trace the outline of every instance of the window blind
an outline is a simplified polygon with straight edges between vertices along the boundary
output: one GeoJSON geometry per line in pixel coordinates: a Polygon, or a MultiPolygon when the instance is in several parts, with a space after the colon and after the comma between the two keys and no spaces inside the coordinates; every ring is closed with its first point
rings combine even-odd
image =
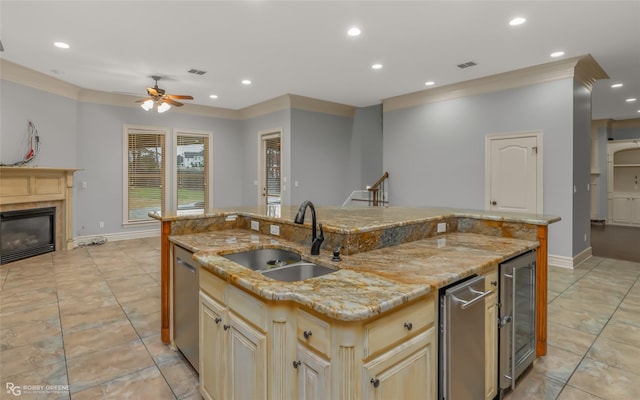
{"type": "Polygon", "coordinates": [[[144,221],[149,220],[148,213],[152,211],[164,211],[165,197],[163,188],[165,180],[165,161],[163,157],[165,153],[165,139],[164,134],[150,131],[137,131],[132,129],[128,133],[128,222],[144,221]]]}
{"type": "Polygon", "coordinates": [[[280,137],[271,138],[265,139],[265,149],[266,153],[265,160],[266,164],[265,168],[266,174],[266,180],[267,202],[280,202],[281,186],[281,154],[280,156],[281,148],[281,141],[280,137]]]}

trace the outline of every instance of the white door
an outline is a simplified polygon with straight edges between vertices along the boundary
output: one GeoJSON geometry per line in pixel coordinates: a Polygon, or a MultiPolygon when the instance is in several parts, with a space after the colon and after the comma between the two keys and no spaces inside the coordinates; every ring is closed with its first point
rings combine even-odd
{"type": "Polygon", "coordinates": [[[525,213],[542,213],[542,172],[541,139],[540,132],[520,135],[488,136],[486,145],[487,159],[486,206],[488,210],[525,213]]]}

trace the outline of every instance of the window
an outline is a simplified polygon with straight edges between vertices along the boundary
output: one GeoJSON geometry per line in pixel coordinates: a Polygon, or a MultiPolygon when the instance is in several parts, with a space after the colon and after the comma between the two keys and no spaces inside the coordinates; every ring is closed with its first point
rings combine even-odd
{"type": "Polygon", "coordinates": [[[167,210],[175,210],[179,213],[210,208],[210,200],[212,193],[210,182],[211,176],[211,152],[212,132],[200,131],[174,130],[171,134],[169,128],[124,125],[124,189],[123,224],[137,224],[156,221],[148,216],[149,212],[163,212],[167,210]]]}
{"type": "Polygon", "coordinates": [[[209,173],[209,139],[208,135],[186,133],[178,132],[176,136],[176,202],[178,210],[183,210],[204,209],[209,207],[209,193],[208,189],[209,173]]]}
{"type": "Polygon", "coordinates": [[[124,195],[125,211],[126,209],[125,223],[132,223],[149,221],[148,213],[154,211],[164,211],[165,207],[166,167],[166,144],[167,132],[163,129],[125,126],[126,136],[126,186],[124,195]]]}

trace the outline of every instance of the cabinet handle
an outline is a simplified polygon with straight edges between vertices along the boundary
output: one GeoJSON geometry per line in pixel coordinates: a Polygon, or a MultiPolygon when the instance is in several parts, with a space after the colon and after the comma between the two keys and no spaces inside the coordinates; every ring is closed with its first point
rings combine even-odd
{"type": "Polygon", "coordinates": [[[378,388],[378,387],[380,383],[379,379],[374,379],[373,377],[370,381],[371,384],[373,384],[374,388],[378,388]]]}
{"type": "Polygon", "coordinates": [[[497,281],[491,281],[491,285],[495,287],[497,287],[498,283],[497,281]]]}
{"type": "Polygon", "coordinates": [[[293,366],[296,370],[301,364],[301,361],[293,361],[293,366]]]}
{"type": "Polygon", "coordinates": [[[309,339],[312,335],[312,331],[305,331],[304,330],[303,335],[305,339],[309,339]]]}
{"type": "Polygon", "coordinates": [[[406,322],[405,321],[404,326],[408,331],[411,331],[412,329],[412,323],[408,322],[406,322]]]}
{"type": "Polygon", "coordinates": [[[215,323],[218,324],[223,320],[219,317],[216,317],[214,320],[215,323]]]}
{"type": "Polygon", "coordinates": [[[223,328],[226,332],[226,330],[230,329],[230,325],[225,325],[227,324],[223,325],[223,328]]]}

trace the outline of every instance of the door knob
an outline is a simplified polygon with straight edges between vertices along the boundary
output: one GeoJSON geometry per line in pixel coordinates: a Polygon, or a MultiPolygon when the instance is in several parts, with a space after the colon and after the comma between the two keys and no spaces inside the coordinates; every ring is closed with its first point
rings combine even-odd
{"type": "Polygon", "coordinates": [[[491,205],[495,205],[493,206],[497,205],[497,202],[496,201],[492,201],[491,204],[491,205]]]}

